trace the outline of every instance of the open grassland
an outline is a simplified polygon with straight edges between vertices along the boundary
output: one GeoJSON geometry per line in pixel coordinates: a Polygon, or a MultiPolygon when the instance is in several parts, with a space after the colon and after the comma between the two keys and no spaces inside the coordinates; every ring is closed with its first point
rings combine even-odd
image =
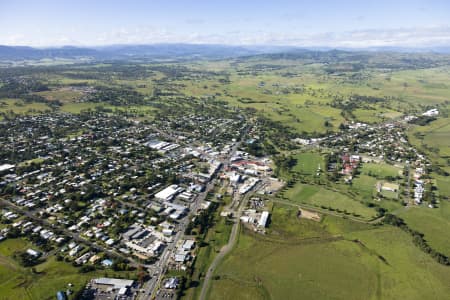
{"type": "Polygon", "coordinates": [[[217,272],[220,279],[213,282],[209,299],[323,299],[331,298],[338,299],[368,299],[370,295],[375,293],[375,287],[371,283],[376,280],[376,274],[370,274],[362,261],[373,259],[369,255],[360,253],[358,246],[346,241],[338,241],[323,243],[314,243],[302,245],[283,245],[260,240],[242,233],[237,247],[230,256],[226,258],[217,272]],[[358,285],[353,284],[358,281],[358,285]]]}
{"type": "Polygon", "coordinates": [[[296,160],[296,164],[292,169],[292,171],[307,175],[312,175],[314,176],[316,174],[319,167],[323,170],[325,166],[323,157],[319,153],[311,152],[302,152],[304,153],[300,153],[293,156],[296,160]]]}
{"type": "Polygon", "coordinates": [[[67,290],[67,284],[71,282],[74,286],[71,288],[76,291],[82,289],[91,278],[109,276],[113,277],[116,276],[124,278],[129,276],[134,277],[133,272],[113,272],[109,270],[84,273],[79,273],[77,268],[65,262],[59,262],[52,256],[44,262],[34,267],[35,271],[33,273],[31,268],[25,268],[21,266],[14,260],[13,255],[16,251],[23,251],[29,248],[37,249],[24,239],[10,239],[0,242],[0,300],[23,300],[46,299],[55,299],[57,290],[67,290]]]}
{"type": "Polygon", "coordinates": [[[366,200],[367,201],[372,200],[373,196],[377,195],[376,194],[376,187],[377,179],[373,177],[366,175],[358,175],[353,179],[352,184],[350,189],[356,192],[361,195],[362,199],[366,200]]]}
{"type": "Polygon", "coordinates": [[[57,100],[64,103],[69,102],[73,102],[81,98],[82,94],[81,92],[60,89],[58,90],[52,90],[48,91],[38,92],[36,94],[41,96],[51,101],[55,101],[57,100]]]}
{"type": "Polygon", "coordinates": [[[371,109],[354,109],[353,113],[357,120],[367,123],[378,123],[386,120],[398,118],[398,117],[402,116],[402,113],[392,110],[375,106],[371,109]]]}
{"type": "Polygon", "coordinates": [[[326,226],[316,221],[298,218],[298,211],[295,207],[279,204],[274,204],[271,213],[271,224],[268,231],[272,239],[278,239],[282,242],[291,242],[303,240],[309,238],[332,237],[332,235],[326,230],[326,226]]]}
{"type": "Polygon", "coordinates": [[[374,209],[370,208],[363,204],[341,193],[318,186],[298,183],[291,188],[285,191],[284,196],[294,203],[313,205],[319,207],[330,208],[337,211],[346,212],[369,219],[375,217],[376,213],[374,209]]]}
{"type": "Polygon", "coordinates": [[[80,112],[84,110],[95,110],[97,106],[98,107],[108,104],[104,103],[99,103],[87,102],[84,102],[80,103],[64,103],[61,107],[61,111],[75,114],[80,112]]]}
{"type": "Polygon", "coordinates": [[[384,163],[363,163],[361,170],[362,174],[371,176],[380,179],[384,179],[390,177],[394,177],[401,176],[402,172],[401,168],[384,163]]]}
{"type": "Polygon", "coordinates": [[[450,290],[447,279],[450,275],[450,268],[438,264],[412,244],[410,236],[399,229],[389,226],[380,227],[352,222],[343,218],[325,217],[321,223],[297,218],[293,208],[275,206],[268,235],[264,236],[245,231],[241,231],[237,246],[225,259],[216,271],[216,276],[209,290],[209,299],[422,299],[428,297],[435,299],[446,299],[450,290]]]}
{"type": "Polygon", "coordinates": [[[450,75],[450,70],[447,66],[440,68],[434,68],[415,70],[399,71],[391,73],[390,80],[386,80],[382,86],[384,93],[398,95],[408,102],[415,104],[435,104],[442,103],[448,99],[448,94],[450,75]]]}
{"type": "MultiPolygon", "coordinates": [[[[433,174],[433,176],[436,180],[436,184],[438,188],[439,194],[448,198],[450,198],[450,176],[446,176],[435,174],[433,174]]],[[[450,170],[450,168],[448,168],[447,171],[448,173],[450,170]]]]}
{"type": "Polygon", "coordinates": [[[441,201],[437,208],[431,209],[424,206],[416,207],[412,207],[400,211],[398,215],[405,220],[409,227],[422,233],[425,235],[425,239],[429,242],[430,246],[436,250],[450,257],[450,237],[448,230],[450,227],[450,203],[446,201],[441,201]]]}
{"type": "Polygon", "coordinates": [[[50,111],[51,109],[49,106],[43,103],[26,103],[18,99],[0,99],[0,113],[4,113],[8,115],[10,111],[14,112],[16,114],[26,115],[27,114],[37,114],[42,113],[46,111],[50,111]]]}
{"type": "Polygon", "coordinates": [[[442,157],[450,157],[450,118],[444,118],[438,118],[437,120],[430,123],[425,126],[414,126],[410,129],[409,134],[410,141],[417,146],[423,149],[427,152],[431,152],[430,155],[438,155],[442,157]],[[434,148],[439,150],[430,151],[425,148],[434,148]]]}
{"type": "Polygon", "coordinates": [[[217,95],[235,106],[253,108],[268,117],[300,132],[313,133],[323,133],[327,131],[335,131],[343,120],[339,109],[329,106],[334,96],[346,98],[353,94],[357,94],[382,98],[386,96],[386,101],[380,104],[369,104],[354,110],[353,113],[356,119],[363,122],[374,123],[388,119],[397,118],[413,109],[421,110],[418,105],[429,104],[441,104],[448,100],[448,82],[450,78],[450,69],[446,67],[412,70],[404,70],[388,72],[383,72],[373,69],[364,70],[359,77],[351,77],[352,73],[327,74],[322,70],[326,67],[321,64],[304,64],[282,59],[251,59],[233,64],[224,61],[218,62],[205,62],[190,67],[224,72],[230,74],[228,83],[224,84],[212,79],[195,81],[187,83],[184,92],[189,95],[217,95]],[[263,65],[263,71],[253,71],[263,65]],[[325,126],[326,120],[331,126],[325,126]],[[271,70],[272,65],[276,70],[271,70]]]}

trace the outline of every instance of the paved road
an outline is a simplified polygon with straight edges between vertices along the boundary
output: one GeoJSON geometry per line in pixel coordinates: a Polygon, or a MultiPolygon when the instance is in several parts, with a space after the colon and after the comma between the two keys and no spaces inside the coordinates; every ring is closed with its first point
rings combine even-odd
{"type": "MultiPolygon", "coordinates": [[[[184,232],[183,232],[190,220],[190,218],[186,216],[179,225],[180,230],[175,237],[173,242],[166,248],[160,258],[156,264],[156,268],[154,267],[152,268],[157,270],[158,275],[151,278],[151,280],[144,285],[145,292],[141,294],[139,299],[147,300],[149,299],[153,299],[161,283],[165,270],[167,267],[168,262],[177,243],[184,236],[184,232]]],[[[198,195],[194,202],[190,206],[190,211],[195,213],[198,209],[200,205],[207,196],[209,192],[213,190],[216,182],[218,178],[213,178],[207,185],[204,191],[198,195]]],[[[230,152],[226,157],[220,160],[222,164],[216,173],[220,173],[224,169],[225,169],[229,166],[231,157],[234,156],[242,141],[239,141],[235,143],[230,152]]],[[[248,127],[245,127],[243,136],[245,136],[248,131],[248,127]]]]}

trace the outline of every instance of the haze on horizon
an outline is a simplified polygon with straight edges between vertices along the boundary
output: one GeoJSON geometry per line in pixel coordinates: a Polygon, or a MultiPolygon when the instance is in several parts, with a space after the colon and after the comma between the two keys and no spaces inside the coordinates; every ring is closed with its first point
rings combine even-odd
{"type": "Polygon", "coordinates": [[[401,0],[397,1],[358,1],[354,0],[340,1],[261,1],[249,0],[207,1],[203,0],[143,1],[139,0],[121,1],[89,1],[85,0],[69,1],[44,0],[40,1],[12,1],[0,0],[0,45],[24,45],[40,47],[69,45],[82,46],[91,46],[119,44],[191,43],[196,44],[253,45],[286,45],[306,47],[320,46],[357,48],[394,46],[399,47],[413,47],[450,46],[450,1],[401,0]]]}

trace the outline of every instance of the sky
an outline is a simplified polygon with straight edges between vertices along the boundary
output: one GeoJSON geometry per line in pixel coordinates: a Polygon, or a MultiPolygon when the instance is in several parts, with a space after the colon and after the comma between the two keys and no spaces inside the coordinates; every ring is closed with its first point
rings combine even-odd
{"type": "Polygon", "coordinates": [[[41,47],[69,45],[88,46],[119,44],[188,43],[205,44],[248,45],[285,45],[309,47],[314,46],[343,47],[367,47],[396,46],[411,47],[450,46],[450,0],[379,0],[375,1],[365,0],[330,1],[320,0],[307,1],[265,0],[139,0],[38,0],[0,0],[0,45],[23,45],[41,47]]]}

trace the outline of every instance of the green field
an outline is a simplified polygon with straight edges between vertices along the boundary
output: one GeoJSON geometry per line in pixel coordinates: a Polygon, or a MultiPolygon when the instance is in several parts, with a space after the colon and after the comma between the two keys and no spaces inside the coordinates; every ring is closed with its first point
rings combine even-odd
{"type": "Polygon", "coordinates": [[[377,178],[382,179],[384,179],[388,177],[394,177],[401,176],[402,172],[401,174],[402,169],[385,163],[362,163],[361,173],[367,175],[377,178]]]}
{"type": "Polygon", "coordinates": [[[425,206],[417,207],[412,207],[401,211],[398,215],[405,220],[409,227],[422,233],[425,234],[425,238],[434,249],[450,257],[450,236],[448,233],[448,228],[450,228],[450,203],[443,201],[438,206],[438,208],[431,209],[425,206]]]}
{"type": "Polygon", "coordinates": [[[450,157],[450,118],[446,117],[443,118],[439,118],[425,126],[414,126],[409,130],[409,134],[408,136],[411,142],[429,155],[434,159],[441,162],[445,165],[445,161],[440,161],[441,157],[450,157]]]}
{"type": "Polygon", "coordinates": [[[296,166],[292,167],[292,171],[302,173],[300,174],[312,175],[316,175],[319,165],[321,169],[323,172],[324,166],[324,160],[322,156],[318,153],[310,152],[304,152],[306,153],[301,153],[294,155],[294,157],[297,161],[296,166]]]}
{"type": "Polygon", "coordinates": [[[79,92],[68,90],[53,90],[49,91],[37,92],[36,94],[41,96],[51,101],[55,101],[56,100],[60,101],[64,103],[69,102],[73,102],[80,99],[82,94],[79,92]]]}
{"type": "Polygon", "coordinates": [[[367,219],[373,218],[376,214],[375,210],[341,193],[318,186],[298,183],[291,188],[285,191],[284,196],[294,203],[303,203],[320,207],[325,207],[360,216],[367,219]]]}
{"type": "Polygon", "coordinates": [[[17,114],[23,115],[32,114],[37,114],[42,113],[46,111],[50,111],[51,109],[49,106],[43,103],[26,103],[18,99],[0,99],[0,113],[4,113],[7,115],[9,115],[11,111],[17,114]]]}
{"type": "MultiPolygon", "coordinates": [[[[212,281],[208,299],[422,299],[428,297],[435,299],[446,299],[450,291],[447,280],[450,275],[450,269],[435,262],[426,254],[422,252],[412,244],[410,236],[399,229],[388,226],[379,228],[368,225],[354,223],[348,220],[326,217],[321,223],[305,220],[300,220],[291,215],[295,219],[290,221],[282,235],[269,233],[266,237],[249,232],[241,232],[237,246],[226,258],[216,271],[216,280],[212,281]],[[333,233],[335,239],[329,239],[333,233]]],[[[282,231],[286,220],[286,213],[275,211],[280,208],[275,208],[271,227],[278,226],[277,232],[282,231]]]]}
{"type": "Polygon", "coordinates": [[[365,175],[358,175],[358,176],[354,178],[352,182],[351,189],[353,191],[355,191],[361,195],[362,199],[368,201],[372,200],[373,196],[375,196],[376,192],[375,186],[376,188],[377,179],[373,177],[365,175]]]}

